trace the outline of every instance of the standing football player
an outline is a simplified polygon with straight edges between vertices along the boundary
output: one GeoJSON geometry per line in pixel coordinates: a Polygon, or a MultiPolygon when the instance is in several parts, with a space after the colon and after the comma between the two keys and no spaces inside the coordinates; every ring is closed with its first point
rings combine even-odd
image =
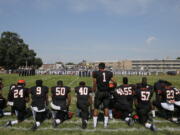
{"type": "Polygon", "coordinates": [[[51,90],[52,97],[52,101],[50,105],[52,109],[53,119],[53,127],[55,128],[60,124],[66,120],[68,116],[69,106],[71,102],[71,98],[70,91],[71,93],[70,87],[65,86],[63,85],[63,81],[59,80],[61,81],[57,81],[57,86],[52,87],[51,90]]]}
{"type": "Polygon", "coordinates": [[[33,115],[35,122],[31,129],[31,130],[35,131],[41,124],[46,118],[46,107],[48,104],[48,88],[47,86],[43,86],[43,81],[41,80],[36,80],[36,86],[34,86],[30,88],[30,92],[32,100],[31,106],[33,115]]]}
{"type": "Polygon", "coordinates": [[[78,87],[75,87],[75,92],[77,95],[77,107],[81,112],[82,123],[82,127],[83,129],[87,128],[87,124],[89,113],[89,107],[92,103],[92,99],[91,95],[92,89],[91,87],[86,86],[85,82],[82,81],[80,82],[78,87]]]}
{"type": "Polygon", "coordinates": [[[94,109],[93,120],[93,125],[95,129],[97,125],[98,114],[98,110],[101,104],[103,103],[104,111],[104,127],[106,128],[108,124],[109,110],[110,95],[109,88],[109,82],[111,81],[115,83],[114,79],[113,78],[113,73],[110,71],[105,70],[105,63],[100,63],[99,66],[99,70],[93,72],[93,90],[95,93],[94,109]]]}
{"type": "Polygon", "coordinates": [[[19,80],[16,87],[15,87],[11,90],[9,92],[8,101],[11,101],[12,104],[11,104],[13,107],[15,111],[16,117],[17,115],[17,120],[7,122],[5,126],[11,126],[18,123],[23,121],[25,119],[26,111],[26,104],[29,100],[29,92],[27,88],[25,88],[25,81],[23,80],[19,80]]]}
{"type": "Polygon", "coordinates": [[[150,130],[155,131],[157,130],[154,124],[153,124],[149,122],[148,123],[149,117],[149,113],[151,110],[152,106],[151,102],[151,98],[153,95],[153,87],[147,84],[147,78],[145,77],[142,78],[142,82],[141,84],[137,84],[137,87],[135,91],[135,103],[137,115],[139,116],[139,122],[145,126],[147,128],[152,129],[150,130]]]}

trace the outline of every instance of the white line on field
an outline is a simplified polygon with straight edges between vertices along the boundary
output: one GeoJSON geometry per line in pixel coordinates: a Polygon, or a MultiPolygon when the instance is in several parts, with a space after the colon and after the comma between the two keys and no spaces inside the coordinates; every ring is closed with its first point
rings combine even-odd
{"type": "Polygon", "coordinates": [[[70,86],[75,82],[79,80],[79,77],[78,77],[72,81],[67,85],[70,86]]]}
{"type": "MultiPolygon", "coordinates": [[[[74,128],[51,128],[53,127],[41,128],[41,127],[37,130],[47,130],[62,131],[76,131],[91,132],[121,132],[119,131],[124,132],[128,132],[137,131],[139,132],[146,131],[149,129],[143,128],[118,128],[114,129],[102,128],[90,129],[74,128]]],[[[158,131],[180,131],[180,128],[173,128],[166,127],[162,128],[158,128],[158,131]]],[[[27,131],[29,130],[30,132],[30,128],[18,127],[10,127],[8,128],[0,127],[0,129],[6,129],[10,130],[8,129],[21,130],[27,131]]]]}
{"type": "MultiPolygon", "coordinates": [[[[63,123],[77,124],[82,123],[81,120],[75,120],[77,121],[70,120],[68,120],[63,123]]],[[[113,123],[111,124],[116,123],[126,123],[124,121],[120,120],[111,120],[110,119],[109,124],[113,123]]],[[[170,121],[164,120],[154,120],[154,123],[172,123],[170,121]]],[[[28,123],[35,122],[32,120],[26,120],[23,122],[28,123]]],[[[48,122],[46,123],[50,123],[53,121],[49,120],[46,120],[45,123],[48,122]]],[[[7,120],[0,120],[0,122],[5,122],[9,120],[7,120]]],[[[93,121],[88,121],[88,123],[93,123],[93,121]]],[[[98,123],[103,123],[103,121],[99,121],[98,123]]]]}

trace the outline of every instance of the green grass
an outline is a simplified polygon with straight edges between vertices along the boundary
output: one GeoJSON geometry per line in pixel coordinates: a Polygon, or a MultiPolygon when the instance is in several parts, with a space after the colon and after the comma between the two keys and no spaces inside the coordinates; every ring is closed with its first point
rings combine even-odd
{"type": "MultiPolygon", "coordinates": [[[[46,130],[40,130],[46,128],[51,128],[51,121],[46,121],[41,125],[40,129],[35,132],[33,132],[26,129],[28,129],[32,126],[32,122],[24,122],[17,125],[13,126],[13,128],[8,128],[0,127],[0,135],[32,135],[42,135],[44,134],[49,135],[56,134],[67,135],[65,134],[82,135],[88,134],[91,135],[102,135],[106,133],[112,135],[120,134],[122,135],[126,135],[130,134],[135,135],[143,134],[148,135],[154,134],[161,135],[176,135],[180,134],[180,131],[176,131],[162,130],[155,133],[145,129],[142,125],[136,124],[132,127],[128,127],[124,122],[120,122],[112,123],[110,120],[110,124],[108,128],[108,129],[103,130],[103,124],[102,122],[98,124],[98,127],[96,132],[92,127],[92,120],[90,120],[90,124],[88,125],[88,129],[84,131],[82,130],[73,130],[74,128],[75,129],[80,128],[81,123],[68,123],[68,121],[59,126],[57,130],[50,129],[46,130]],[[122,131],[118,130],[116,131],[117,128],[130,129],[134,128],[137,130],[133,131],[122,131]],[[59,129],[63,129],[68,128],[68,129],[72,128],[72,130],[73,131],[68,131],[62,130],[62,131],[59,129]],[[21,128],[25,128],[25,130],[13,129],[16,128],[21,128]],[[113,129],[113,131],[106,131],[109,129],[113,129]],[[143,131],[138,131],[138,129],[143,129],[143,131]]],[[[64,81],[64,85],[66,85],[72,88],[72,90],[71,94],[73,98],[72,103],[70,107],[70,110],[75,113],[76,111],[76,99],[73,88],[78,85],[79,81],[83,80],[88,84],[86,85],[92,86],[92,78],[80,78],[76,76],[54,75],[40,75],[28,77],[19,77],[18,75],[14,74],[10,75],[4,74],[0,74],[0,77],[3,78],[4,85],[3,92],[4,97],[7,97],[7,95],[9,88],[10,84],[15,83],[20,79],[22,79],[26,80],[26,86],[29,87],[35,85],[35,80],[40,79],[44,80],[44,85],[48,86],[50,88],[55,85],[58,80],[62,80],[64,81]]],[[[180,76],[171,76],[163,75],[161,76],[147,76],[149,84],[153,85],[158,79],[164,79],[169,81],[175,86],[180,89],[180,76]]],[[[162,128],[168,127],[173,128],[179,128],[180,125],[168,122],[164,122],[162,123],[156,123],[157,127],[162,128]]],[[[129,78],[129,83],[135,84],[141,81],[142,76],[128,76],[129,78]]],[[[0,125],[3,125],[7,119],[7,121],[16,118],[14,117],[5,117],[0,119],[0,125]]],[[[117,80],[118,84],[122,84],[122,76],[115,76],[116,81],[117,80]]],[[[73,117],[71,121],[77,122],[76,121],[80,118],[73,117]]],[[[5,109],[9,111],[9,108],[5,109]]],[[[32,118],[29,119],[32,120],[32,118]]]]}

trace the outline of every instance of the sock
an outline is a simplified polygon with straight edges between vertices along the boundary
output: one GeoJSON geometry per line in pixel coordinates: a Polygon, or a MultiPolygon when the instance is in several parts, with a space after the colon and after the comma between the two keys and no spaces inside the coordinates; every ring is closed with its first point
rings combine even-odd
{"type": "Polygon", "coordinates": [[[152,116],[155,117],[156,117],[155,112],[155,110],[150,111],[152,112],[152,116]]]}
{"type": "Polygon", "coordinates": [[[126,117],[125,120],[127,122],[131,119],[128,117],[126,117]]]}
{"type": "Polygon", "coordinates": [[[107,127],[108,121],[108,117],[106,115],[104,118],[104,127],[107,127]]]}
{"type": "Polygon", "coordinates": [[[94,116],[93,119],[93,123],[95,129],[97,125],[97,116],[94,116]]]}
{"type": "Polygon", "coordinates": [[[10,124],[14,125],[18,123],[18,120],[15,120],[10,122],[12,123],[10,124]]]}
{"type": "Polygon", "coordinates": [[[177,122],[178,120],[178,118],[172,117],[172,119],[170,119],[174,122],[177,122]]]}
{"type": "Polygon", "coordinates": [[[6,116],[10,116],[11,114],[11,112],[4,112],[3,114],[6,116]]]}
{"type": "Polygon", "coordinates": [[[148,128],[150,128],[152,124],[148,123],[145,123],[145,127],[148,128]]]}
{"type": "Polygon", "coordinates": [[[112,110],[109,110],[109,116],[111,120],[113,117],[112,110]]]}
{"type": "Polygon", "coordinates": [[[38,121],[36,121],[36,126],[39,127],[40,126],[40,122],[38,121]]]}
{"type": "Polygon", "coordinates": [[[60,124],[61,120],[59,119],[57,119],[55,120],[57,124],[60,124]]]}

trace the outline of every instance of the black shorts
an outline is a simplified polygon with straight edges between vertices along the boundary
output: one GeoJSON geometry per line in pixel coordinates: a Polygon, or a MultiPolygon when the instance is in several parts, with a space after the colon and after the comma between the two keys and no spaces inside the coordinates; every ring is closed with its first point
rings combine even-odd
{"type": "Polygon", "coordinates": [[[136,109],[137,115],[139,116],[139,120],[141,124],[142,124],[146,123],[149,118],[149,113],[151,110],[151,106],[147,104],[148,105],[138,105],[136,109]]]}
{"type": "Polygon", "coordinates": [[[81,101],[78,101],[77,104],[77,108],[84,111],[88,110],[89,106],[88,102],[84,101],[85,102],[81,101]]]}
{"type": "Polygon", "coordinates": [[[55,115],[55,119],[60,119],[62,122],[68,119],[68,112],[63,111],[59,110],[61,111],[54,111],[56,112],[55,115]]]}
{"type": "Polygon", "coordinates": [[[130,102],[115,102],[114,104],[114,108],[118,111],[130,113],[132,113],[133,110],[132,109],[130,104],[128,103],[130,102]]]}
{"type": "Polygon", "coordinates": [[[25,119],[26,111],[26,107],[22,107],[21,109],[18,107],[19,108],[15,107],[14,106],[15,113],[17,117],[17,118],[19,121],[23,121],[25,119]]]}
{"type": "Polygon", "coordinates": [[[107,91],[97,91],[95,95],[94,107],[95,109],[99,109],[99,107],[102,103],[104,108],[109,108],[110,98],[110,93],[107,91]]]}

